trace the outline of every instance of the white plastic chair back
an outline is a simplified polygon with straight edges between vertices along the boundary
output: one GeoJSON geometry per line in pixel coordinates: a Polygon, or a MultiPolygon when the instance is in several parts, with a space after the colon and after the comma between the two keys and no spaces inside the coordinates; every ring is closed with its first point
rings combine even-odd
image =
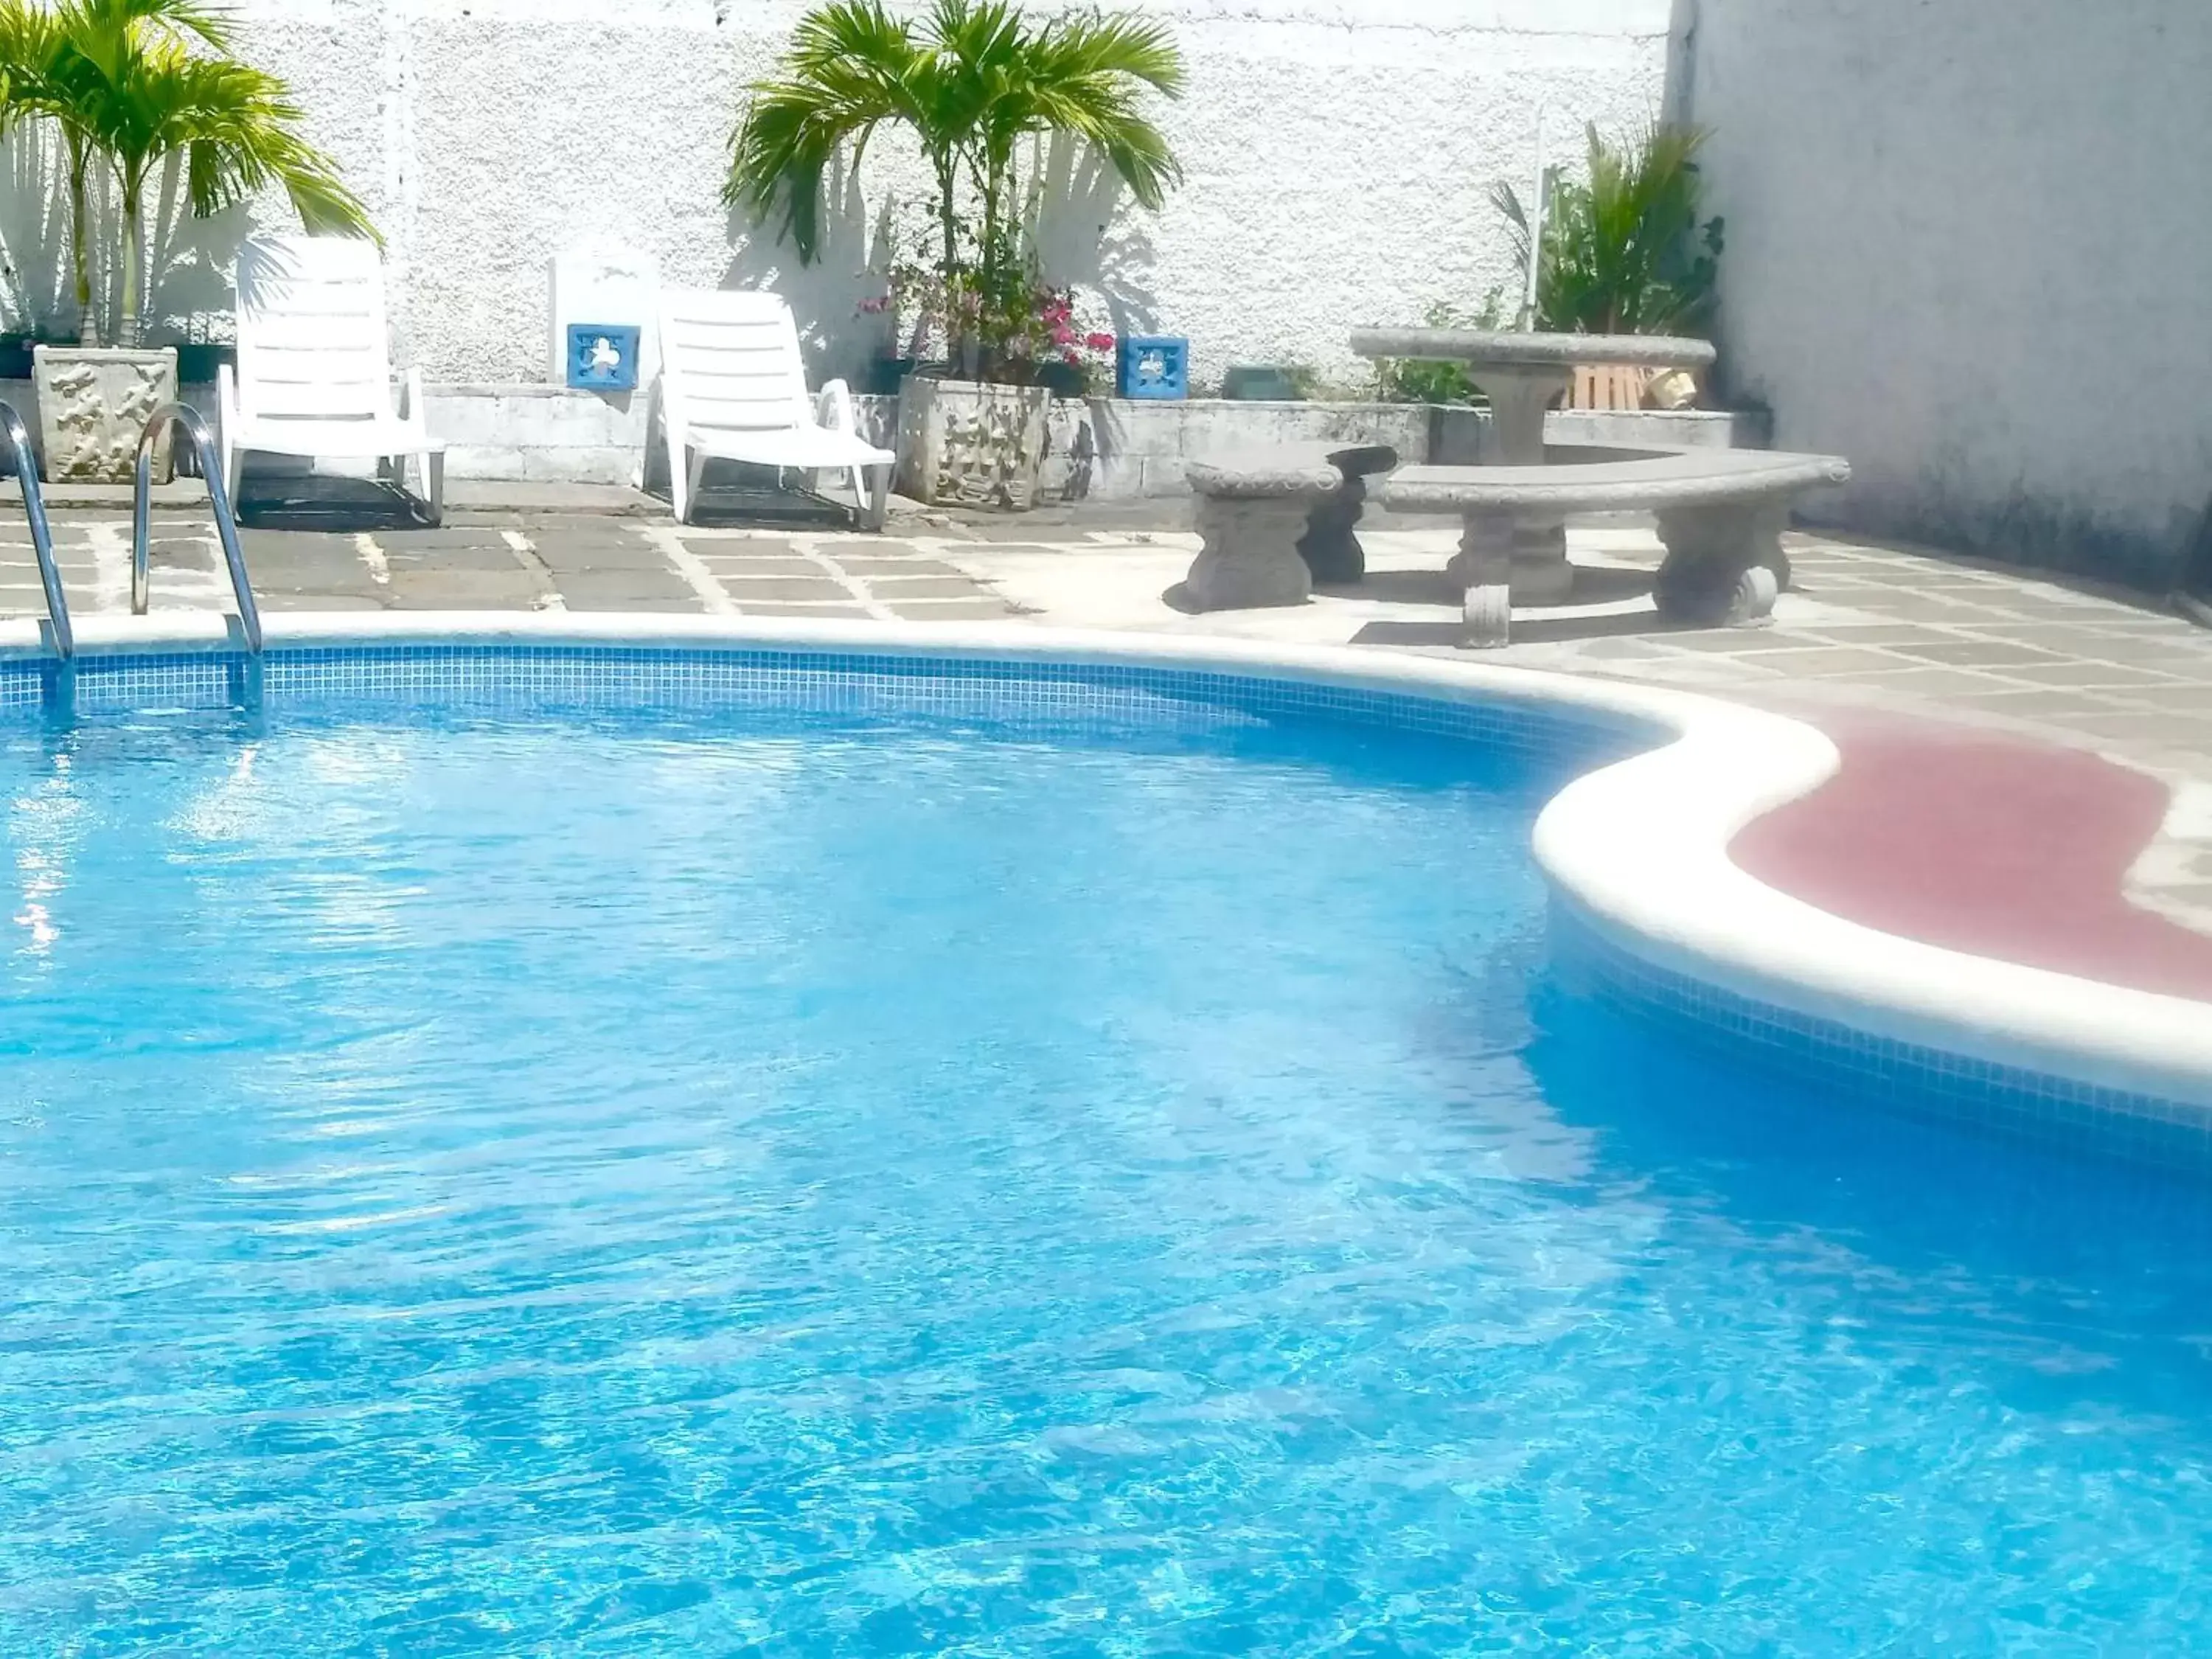
{"type": "Polygon", "coordinates": [[[663,291],[659,328],[666,419],[671,431],[782,431],[814,423],[794,319],[787,303],[772,293],[669,288],[663,291]]]}
{"type": "Polygon", "coordinates": [[[251,239],[241,248],[238,269],[238,395],[241,413],[251,419],[367,420],[389,418],[392,407],[392,375],[381,254],[374,242],[362,238],[283,236],[251,239]]]}

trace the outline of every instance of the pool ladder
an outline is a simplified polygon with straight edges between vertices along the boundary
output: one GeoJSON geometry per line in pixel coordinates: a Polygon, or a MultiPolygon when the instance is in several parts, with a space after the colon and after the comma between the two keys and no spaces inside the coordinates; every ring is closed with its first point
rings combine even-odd
{"type": "MultiPolygon", "coordinates": [[[[179,401],[164,404],[149,417],[141,434],[135,465],[131,612],[146,616],[150,603],[150,528],[153,448],[171,427],[181,428],[193,447],[207,486],[212,514],[234,592],[240,628],[247,652],[258,657],[263,648],[262,627],[238,534],[222,461],[204,418],[193,406],[179,401]]],[[[16,409],[0,401],[0,434],[12,453],[46,605],[50,641],[57,657],[66,663],[75,656],[75,639],[28,432],[16,409]]]]}
{"type": "Polygon", "coordinates": [[[74,656],[75,644],[66,600],[53,551],[50,525],[40,490],[37,463],[25,423],[13,405],[0,401],[0,432],[12,453],[47,608],[50,641],[57,656],[65,662],[74,656]]]}

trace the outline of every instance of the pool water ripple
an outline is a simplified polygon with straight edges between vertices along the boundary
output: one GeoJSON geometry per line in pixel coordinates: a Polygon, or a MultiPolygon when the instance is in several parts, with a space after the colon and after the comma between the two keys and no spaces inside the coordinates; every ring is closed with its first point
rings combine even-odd
{"type": "Polygon", "coordinates": [[[2207,1628],[2207,1212],[2194,1194],[1796,1093],[1579,1003],[1552,983],[1528,832],[1540,792],[1512,763],[1449,741],[1255,720],[1089,741],[969,726],[777,716],[543,720],[201,714],[20,731],[0,750],[15,895],[0,1061],[0,1652],[765,1653],[2185,1652],[2207,1628]]]}

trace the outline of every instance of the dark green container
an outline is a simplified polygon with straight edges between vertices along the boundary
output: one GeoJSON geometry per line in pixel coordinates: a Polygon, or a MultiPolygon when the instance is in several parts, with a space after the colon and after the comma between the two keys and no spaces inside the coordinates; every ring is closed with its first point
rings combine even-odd
{"type": "Polygon", "coordinates": [[[1304,400],[1289,371],[1274,366],[1238,366],[1229,368],[1224,375],[1222,395],[1225,399],[1244,401],[1300,401],[1304,400]]]}

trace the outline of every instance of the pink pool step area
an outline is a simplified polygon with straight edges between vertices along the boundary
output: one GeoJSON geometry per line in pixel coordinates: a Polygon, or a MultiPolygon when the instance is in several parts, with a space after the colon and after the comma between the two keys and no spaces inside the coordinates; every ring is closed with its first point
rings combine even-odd
{"type": "Polygon", "coordinates": [[[1759,819],[1737,836],[1729,850],[1737,866],[1770,884],[1850,921],[1936,945],[2148,991],[2212,1001],[2212,938],[2136,907],[2124,896],[2124,875],[2156,836],[2169,807],[2169,791],[2157,779],[2087,753],[1960,726],[1865,714],[1822,714],[1814,720],[1841,750],[1840,772],[1820,789],[1759,819]]]}

